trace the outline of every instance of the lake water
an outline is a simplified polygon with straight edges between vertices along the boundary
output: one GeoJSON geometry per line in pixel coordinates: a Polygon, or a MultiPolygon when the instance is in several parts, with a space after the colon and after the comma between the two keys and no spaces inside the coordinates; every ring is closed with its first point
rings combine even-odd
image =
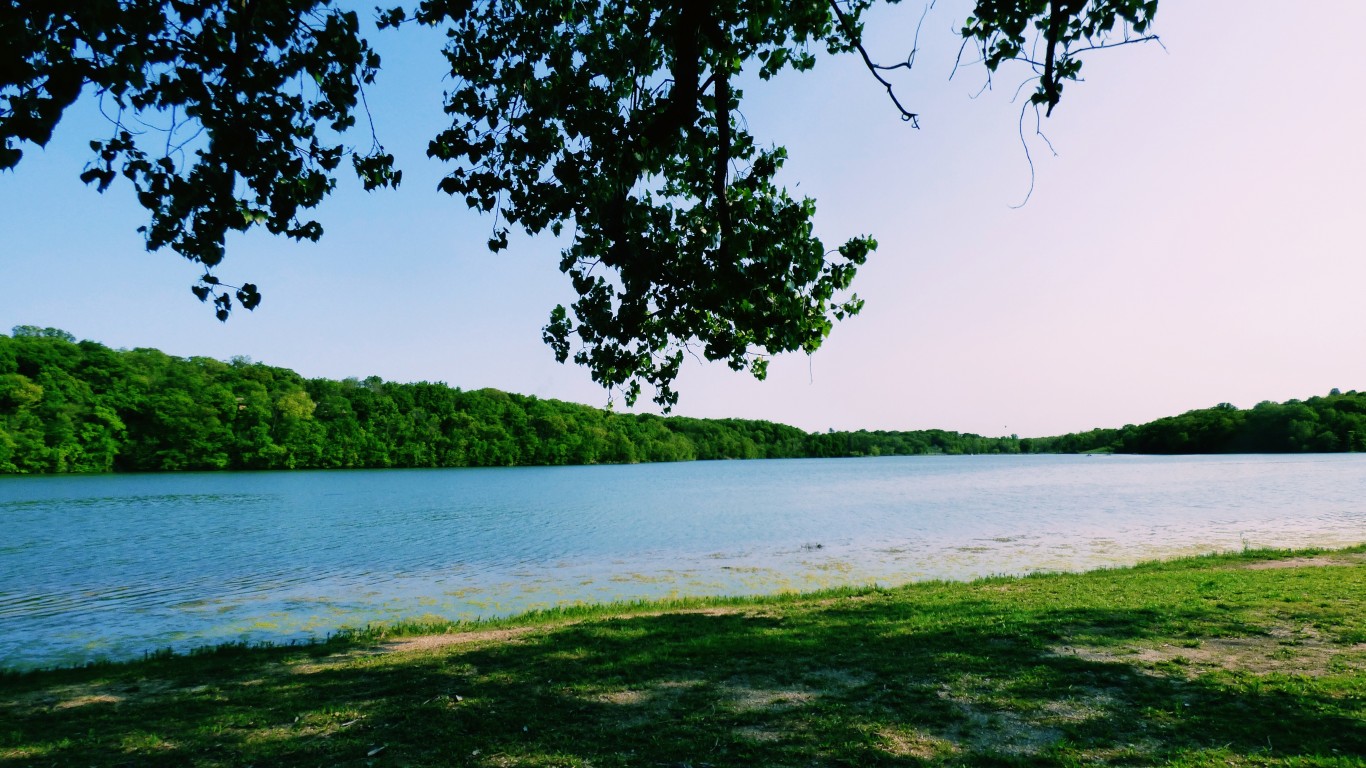
{"type": "Polygon", "coordinates": [[[135,657],[159,648],[322,636],[339,628],[414,617],[476,618],[565,604],[688,595],[751,593],[1053,570],[1078,570],[1168,556],[1255,547],[1339,546],[1366,542],[1366,455],[1182,457],[988,456],[713,462],[595,467],[129,475],[0,478],[0,667],[21,668],[135,657]]]}

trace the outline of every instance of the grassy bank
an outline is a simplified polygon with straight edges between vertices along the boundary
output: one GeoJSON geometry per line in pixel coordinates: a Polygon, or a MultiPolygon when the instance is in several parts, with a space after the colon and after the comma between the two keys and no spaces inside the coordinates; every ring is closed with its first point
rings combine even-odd
{"type": "Polygon", "coordinates": [[[1168,764],[1366,766],[1366,547],[1325,553],[1258,552],[1144,565],[1132,569],[759,599],[707,601],[671,609],[599,609],[504,623],[461,634],[356,637],[308,648],[238,650],[101,667],[0,677],[0,765],[691,766],[1168,764]]]}

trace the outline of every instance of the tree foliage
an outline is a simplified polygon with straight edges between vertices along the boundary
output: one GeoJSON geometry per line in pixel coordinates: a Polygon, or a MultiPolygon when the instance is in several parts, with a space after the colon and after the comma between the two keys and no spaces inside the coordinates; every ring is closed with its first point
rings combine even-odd
{"type": "MultiPolygon", "coordinates": [[[[690,342],[698,343],[706,357],[763,375],[766,354],[818,348],[834,319],[858,312],[858,299],[837,300],[876,243],[864,237],[844,243],[833,261],[812,231],[813,201],[794,199],[774,181],[786,155],[780,148],[760,148],[736,116],[742,92],[734,83],[746,61],[758,61],[758,76],[767,79],[785,67],[809,68],[815,61],[808,47],[817,42],[832,52],[850,49],[856,31],[839,23],[826,2],[598,3],[558,0],[548,2],[422,3],[416,16],[420,23],[449,27],[446,55],[456,82],[446,104],[454,124],[432,142],[429,154],[456,165],[440,187],[532,234],[573,225],[576,235],[560,262],[579,295],[570,312],[557,307],[544,336],[562,362],[569,356],[572,336],[582,345],[573,358],[607,386],[624,386],[628,404],[638,395],[641,378],[655,386],[658,401],[667,406],[677,399],[670,386],[690,342]]],[[[489,242],[494,250],[507,245],[506,227],[489,242]]]]}
{"type": "Polygon", "coordinates": [[[1029,102],[1043,107],[1049,115],[1059,102],[1064,82],[1080,80],[1081,54],[1091,50],[1157,39],[1148,34],[1158,7],[1157,0],[978,0],[975,11],[962,28],[963,39],[975,43],[988,70],[995,73],[1004,62],[1023,61],[1033,67],[1038,76],[1038,85],[1029,102]]]}
{"type": "MultiPolygon", "coordinates": [[[[452,165],[440,188],[473,208],[499,216],[489,247],[506,248],[509,230],[573,232],[560,264],[579,296],[571,307],[555,307],[543,335],[561,362],[571,357],[606,387],[621,387],[629,404],[647,383],[665,408],[677,401],[671,385],[688,350],[763,377],[769,355],[818,348],[835,323],[863,306],[847,289],[876,243],[862,235],[829,250],[813,233],[814,201],[791,196],[777,180],[787,152],[750,134],[739,113],[745,71],[766,79],[787,68],[809,69],[819,53],[859,53],[905,119],[913,119],[883,73],[862,45],[864,16],[874,0],[713,0],[707,3],[610,0],[424,0],[379,13],[381,28],[415,23],[444,29],[453,86],[444,105],[452,124],[432,140],[428,154],[452,165]]],[[[85,91],[93,91],[110,121],[110,134],[90,141],[94,156],[81,178],[102,191],[124,176],[151,217],[143,231],[148,249],[168,247],[206,268],[192,292],[225,320],[236,305],[254,309],[262,297],[254,284],[228,285],[212,272],[224,258],[227,234],[257,227],[298,239],[317,240],[323,228],[308,215],[335,187],[337,170],[347,158],[367,189],[397,185],[402,176],[371,130],[357,151],[343,140],[363,114],[364,92],[381,67],[356,14],[327,0],[101,0],[72,4],[10,0],[0,9],[0,170],[16,166],[26,144],[46,145],[66,109],[85,91]]],[[[1040,83],[1035,103],[1056,106],[1063,81],[1078,78],[1078,52],[1104,46],[1113,33],[1144,34],[1156,9],[1154,0],[979,0],[961,34],[979,47],[989,70],[1016,58],[1035,66],[1040,83]]]]}
{"type": "Polygon", "coordinates": [[[1159,419],[1149,423],[1031,440],[1027,450],[1038,452],[1069,452],[1098,451],[1151,454],[1284,453],[1366,451],[1366,393],[1351,391],[1344,393],[1334,390],[1328,395],[1278,403],[1264,401],[1249,409],[1239,409],[1227,403],[1159,419]]]}
{"type": "MultiPolygon", "coordinates": [[[[335,9],[330,0],[287,0],[131,2],[104,0],[61,4],[11,0],[0,13],[0,170],[20,162],[23,142],[45,146],[67,107],[88,87],[93,89],[110,124],[110,135],[90,141],[94,157],[80,178],[104,192],[120,175],[132,184],[151,221],[141,229],[150,250],[168,247],[211,270],[223,260],[226,234],[256,226],[297,239],[318,240],[322,225],[301,215],[319,204],[335,185],[334,173],[347,154],[368,187],[399,182],[391,158],[376,144],[369,153],[349,153],[335,134],[355,125],[361,85],[373,82],[380,60],[361,36],[357,13],[335,9]]],[[[211,299],[220,320],[228,317],[234,298],[249,310],[261,300],[255,285],[226,286],[208,270],[193,291],[203,302],[211,299]]]]}

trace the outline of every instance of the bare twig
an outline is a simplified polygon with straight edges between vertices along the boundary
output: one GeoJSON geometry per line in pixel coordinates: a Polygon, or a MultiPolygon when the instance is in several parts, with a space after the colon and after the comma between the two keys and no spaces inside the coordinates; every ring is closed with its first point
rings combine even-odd
{"type": "Polygon", "coordinates": [[[1141,43],[1155,42],[1166,51],[1165,46],[1158,35],[1145,35],[1145,36],[1134,38],[1127,38],[1118,42],[1093,44],[1078,48],[1074,50],[1065,51],[1065,55],[1074,55],[1088,51],[1115,48],[1127,45],[1141,43]]]}
{"type": "Polygon", "coordinates": [[[1032,196],[1035,186],[1036,179],[1034,162],[1023,130],[1023,125],[1026,111],[1032,106],[1035,113],[1036,123],[1035,134],[1041,138],[1052,154],[1056,157],[1057,153],[1047,136],[1041,130],[1041,119],[1038,113],[1039,104],[1027,102],[1022,106],[1018,124],[1019,136],[1029,168],[1030,177],[1029,188],[1023,200],[1019,204],[1008,206],[1015,210],[1024,207],[1032,196]]]}
{"type": "Polygon", "coordinates": [[[830,0],[830,6],[862,57],[866,67],[876,80],[883,85],[890,99],[901,115],[902,120],[911,123],[913,127],[919,129],[918,114],[907,110],[895,94],[894,85],[880,75],[880,69],[893,69],[901,66],[885,67],[880,67],[873,61],[862,43],[844,11],[838,6],[838,0],[830,0]]]}
{"type": "Polygon", "coordinates": [[[914,34],[912,48],[905,61],[892,65],[873,65],[878,69],[884,71],[889,71],[904,68],[908,70],[913,69],[916,56],[918,52],[920,34],[929,11],[934,7],[936,0],[932,0],[923,9],[914,34]]]}

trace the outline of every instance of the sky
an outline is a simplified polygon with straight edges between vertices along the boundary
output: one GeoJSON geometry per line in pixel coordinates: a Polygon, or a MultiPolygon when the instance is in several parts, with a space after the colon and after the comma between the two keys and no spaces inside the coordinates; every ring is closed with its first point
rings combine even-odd
{"type": "MultiPolygon", "coordinates": [[[[1358,32],[1366,26],[1366,2],[1339,0],[1289,4],[1240,0],[1162,1],[1155,26],[1163,42],[1092,53],[1042,129],[1056,154],[1036,134],[1032,111],[1021,124],[1023,70],[1000,71],[987,91],[981,65],[953,67],[968,3],[940,0],[926,17],[914,70],[897,81],[901,101],[921,114],[920,131],[901,122],[883,92],[854,57],[823,58],[814,71],[748,85],[741,111],[759,142],[789,148],[783,179],[795,192],[817,200],[817,233],[829,246],[869,233],[881,244],[853,283],[866,309],[840,324],[817,354],[779,356],[762,383],[719,364],[688,359],[679,380],[678,415],[767,419],[811,430],[941,428],[991,435],[1038,436],[1135,423],[1229,401],[1238,407],[1366,387],[1366,152],[1358,32]]],[[[319,244],[301,244],[256,233],[234,238],[218,274],[226,281],[255,281],[265,297],[260,307],[220,323],[188,291],[200,271],[171,251],[148,253],[135,229],[145,220],[126,185],[100,195],[76,179],[90,157],[87,142],[108,132],[91,102],[75,105],[45,150],[29,148],[18,170],[0,174],[0,331],[19,324],[56,327],[115,348],[154,347],[176,356],[247,357],[315,377],[379,376],[392,381],[439,381],[468,390],[485,387],[605,407],[610,397],[580,367],[556,364],[540,333],[552,306],[575,298],[557,263],[564,240],[520,236],[500,255],[485,246],[494,221],[435,190],[444,168],[424,157],[427,140],[444,127],[439,37],[407,29],[372,38],[386,65],[368,98],[380,137],[406,173],[402,189],[366,194],[350,179],[317,212],[327,232],[319,244]]],[[[882,62],[905,58],[923,5],[905,2],[870,18],[869,49],[882,62]]]]}

